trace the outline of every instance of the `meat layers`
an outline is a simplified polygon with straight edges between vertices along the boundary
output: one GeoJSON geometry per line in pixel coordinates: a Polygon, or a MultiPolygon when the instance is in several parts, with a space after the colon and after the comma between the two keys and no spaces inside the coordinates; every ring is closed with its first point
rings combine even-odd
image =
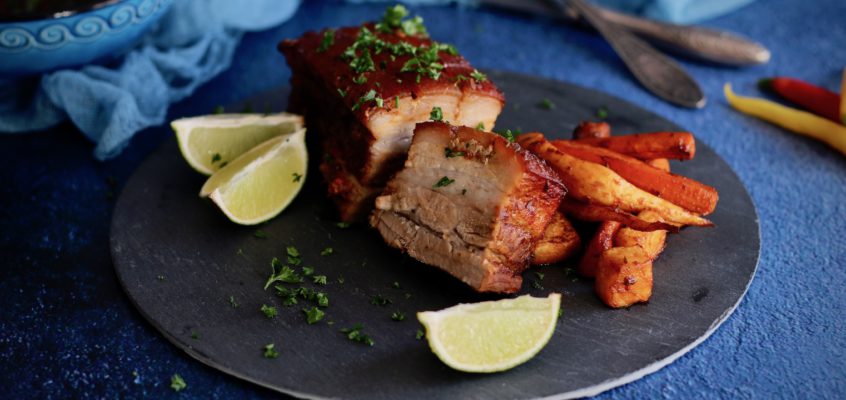
{"type": "Polygon", "coordinates": [[[404,251],[421,262],[439,267],[481,292],[511,293],[519,290],[522,280],[520,273],[527,267],[534,248],[556,210],[565,190],[557,175],[541,160],[518,145],[495,134],[466,127],[457,127],[438,122],[417,124],[404,168],[391,179],[382,195],[376,199],[376,208],[370,219],[372,225],[377,228],[388,244],[404,251]]]}
{"type": "Polygon", "coordinates": [[[286,40],[278,44],[293,72],[289,111],[303,114],[310,133],[317,133],[324,157],[320,168],[328,184],[329,194],[336,204],[343,220],[363,219],[371,209],[373,200],[381,191],[389,177],[401,167],[410,143],[415,124],[429,119],[434,107],[440,107],[443,119],[460,125],[492,127],[505,102],[502,93],[450,46],[437,43],[420,34],[410,35],[399,29],[389,30],[379,29],[371,23],[360,27],[351,27],[307,33],[295,40],[286,40]]]}

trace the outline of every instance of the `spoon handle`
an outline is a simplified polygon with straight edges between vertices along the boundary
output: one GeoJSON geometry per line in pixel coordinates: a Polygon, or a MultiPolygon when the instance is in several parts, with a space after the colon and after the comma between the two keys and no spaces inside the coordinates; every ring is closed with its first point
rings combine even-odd
{"type": "Polygon", "coordinates": [[[646,88],[657,96],[673,104],[691,108],[700,108],[705,105],[706,99],[701,89],[695,80],[678,64],[629,32],[606,20],[591,6],[580,0],[555,0],[562,12],[566,10],[568,4],[579,12],[611,45],[638,81],[646,88]]]}

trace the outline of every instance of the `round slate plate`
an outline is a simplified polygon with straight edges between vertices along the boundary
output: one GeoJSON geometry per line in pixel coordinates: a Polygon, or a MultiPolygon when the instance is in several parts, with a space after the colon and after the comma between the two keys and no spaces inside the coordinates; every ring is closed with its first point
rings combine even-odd
{"type": "MultiPolygon", "coordinates": [[[[450,276],[413,260],[386,246],[376,231],[363,226],[337,227],[330,204],[324,199],[319,173],[312,169],[303,192],[282,215],[258,227],[242,227],[229,222],[213,204],[196,195],[205,180],[185,163],[172,139],[145,161],[126,185],[114,212],[111,231],[112,254],[118,277],[135,306],[166,338],[203,363],[257,384],[299,397],[381,399],[577,397],[596,394],[658,370],[707,338],[736,307],[754,276],[760,246],[757,216],[747,192],[729,166],[700,141],[695,161],[673,164],[674,171],[715,186],[721,194],[712,229],[691,228],[669,238],[666,250],[654,266],[654,293],[649,303],[622,310],[609,310],[594,295],[591,281],[578,279],[561,264],[526,271],[522,293],[543,296],[554,291],[563,293],[563,315],[552,339],[536,358],[508,372],[484,375],[457,372],[443,365],[430,351],[425,341],[414,338],[419,327],[414,313],[497,297],[478,295],[450,276]],[[271,290],[262,291],[274,255],[284,259],[287,245],[297,247],[305,264],[329,278],[326,286],[306,285],[324,291],[331,300],[324,321],[308,326],[302,309],[313,305],[308,300],[287,308],[271,290]],[[370,347],[351,341],[338,330],[360,323],[376,343],[370,347]],[[269,320],[259,309],[263,303],[279,307],[279,316],[269,320]],[[272,342],[280,352],[278,359],[264,359],[262,348],[272,342]],[[371,304],[377,294],[392,301],[385,306],[371,304]],[[391,314],[398,311],[405,314],[405,321],[392,321],[391,314]],[[536,288],[534,270],[546,275],[536,288]],[[329,246],[335,251],[330,255],[319,254],[329,246]],[[268,237],[255,237],[258,229],[268,237]]],[[[682,129],[672,123],[624,101],[599,92],[559,82],[494,71],[489,75],[508,96],[508,105],[499,120],[498,128],[544,131],[551,137],[565,137],[580,120],[593,119],[598,108],[607,107],[608,119],[616,133],[682,129]],[[556,105],[554,110],[544,110],[536,104],[546,97],[556,105]]],[[[288,92],[282,90],[251,100],[252,109],[284,109],[288,92]]]]}

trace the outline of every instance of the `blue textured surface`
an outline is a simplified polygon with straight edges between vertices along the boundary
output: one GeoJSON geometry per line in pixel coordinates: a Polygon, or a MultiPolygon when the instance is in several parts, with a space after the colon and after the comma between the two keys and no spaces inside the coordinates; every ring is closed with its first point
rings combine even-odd
{"type": "MultiPolygon", "coordinates": [[[[846,259],[846,158],[824,146],[729,110],[721,96],[722,83],[730,80],[739,93],[757,94],[754,84],[759,77],[780,74],[798,76],[834,89],[846,60],[846,4],[841,0],[813,1],[774,0],[758,2],[706,25],[737,31],[762,42],[773,50],[773,59],[768,65],[744,69],[726,69],[684,62],[710,98],[710,105],[699,111],[677,109],[649,96],[633,81],[605,43],[593,34],[537,18],[509,15],[496,11],[447,8],[423,8],[415,10],[425,17],[434,38],[451,41],[476,65],[550,77],[609,92],[650,109],[689,129],[719,153],[734,168],[751,193],[761,220],[762,252],[757,277],[735,314],[708,340],[666,368],[639,381],[605,393],[601,398],[836,398],[846,392],[846,297],[842,296],[846,259]]],[[[146,155],[171,134],[165,129],[150,129],[137,136],[128,150],[118,158],[102,164],[91,157],[92,144],[70,126],[55,131],[30,135],[0,137],[0,157],[7,162],[0,172],[0,260],[0,398],[128,397],[269,398],[275,394],[228,377],[189,359],[144,322],[119,289],[109,258],[108,226],[114,201],[110,198],[146,155]],[[178,396],[169,389],[169,376],[178,371],[190,386],[178,396]]],[[[275,49],[277,40],[324,26],[355,24],[378,15],[383,6],[338,4],[308,1],[290,22],[269,31],[246,35],[230,69],[171,110],[169,117],[199,114],[286,83],[290,73],[275,49]]]]}

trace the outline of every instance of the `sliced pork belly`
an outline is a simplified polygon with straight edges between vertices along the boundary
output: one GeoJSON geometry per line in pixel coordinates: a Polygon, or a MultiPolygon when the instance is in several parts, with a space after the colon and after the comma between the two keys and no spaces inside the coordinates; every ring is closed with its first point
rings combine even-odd
{"type": "Polygon", "coordinates": [[[495,134],[466,127],[457,127],[438,122],[417,124],[405,166],[387,185],[383,194],[376,199],[376,208],[369,220],[379,231],[388,244],[404,251],[421,262],[439,267],[481,292],[513,293],[520,288],[522,281],[520,274],[528,265],[533,249],[553,215],[565,190],[555,173],[533,154],[495,134]]]}
{"type": "Polygon", "coordinates": [[[372,208],[372,194],[380,192],[388,179],[401,167],[408,149],[415,123],[428,120],[434,107],[440,107],[444,119],[462,125],[492,127],[505,102],[502,93],[449,46],[439,44],[420,34],[408,35],[397,29],[390,32],[378,31],[372,23],[361,26],[305,33],[301,38],[281,42],[279,46],[293,72],[289,111],[303,114],[310,133],[318,135],[320,152],[335,155],[321,169],[343,220],[362,219],[372,208]]]}

